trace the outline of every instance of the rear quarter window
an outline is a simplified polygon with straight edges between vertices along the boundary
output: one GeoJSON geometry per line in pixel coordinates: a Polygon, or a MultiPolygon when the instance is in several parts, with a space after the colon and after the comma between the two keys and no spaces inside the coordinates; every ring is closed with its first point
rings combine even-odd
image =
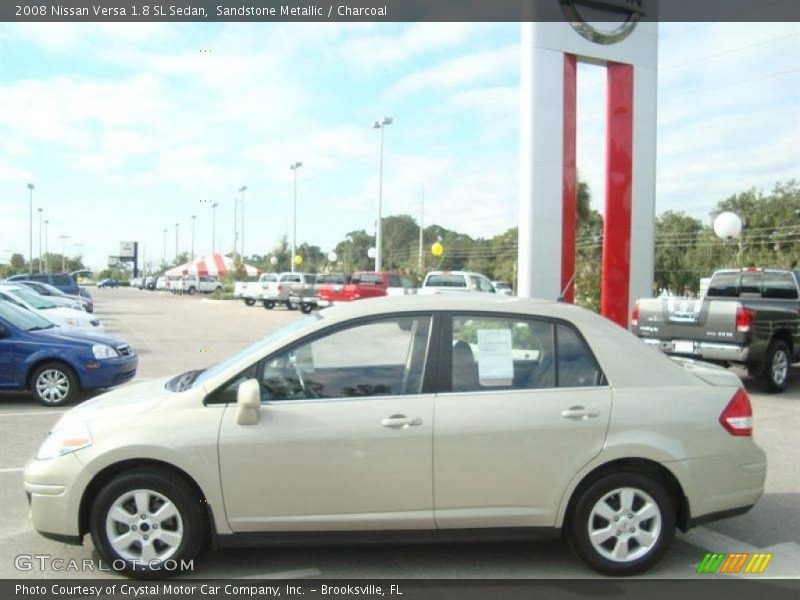
{"type": "Polygon", "coordinates": [[[762,290],[762,297],[772,299],[785,299],[789,300],[798,299],[798,292],[796,283],[791,273],[766,272],[763,277],[762,290]]]}

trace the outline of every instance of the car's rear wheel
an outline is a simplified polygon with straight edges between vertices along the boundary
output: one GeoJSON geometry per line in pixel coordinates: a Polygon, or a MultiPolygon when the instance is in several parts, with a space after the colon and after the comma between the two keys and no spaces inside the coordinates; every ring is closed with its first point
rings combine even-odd
{"type": "Polygon", "coordinates": [[[268,310],[272,310],[275,306],[275,302],[266,300],[263,303],[264,308],[268,310]]]}
{"type": "Polygon", "coordinates": [[[301,303],[300,305],[300,309],[303,314],[309,314],[311,313],[313,309],[313,305],[309,303],[301,303]]]}
{"type": "Polygon", "coordinates": [[[255,303],[255,299],[251,298],[246,298],[245,297],[244,302],[247,306],[253,306],[255,303]]]}
{"type": "Polygon", "coordinates": [[[78,379],[73,369],[63,363],[51,362],[39,366],[32,375],[30,389],[39,403],[48,407],[56,407],[65,405],[73,401],[79,392],[80,386],[78,379]]]}
{"type": "Polygon", "coordinates": [[[193,286],[188,289],[189,296],[190,295],[194,295],[196,292],[196,288],[193,286]]]}
{"type": "Polygon", "coordinates": [[[188,484],[166,471],[148,469],[128,471],[116,477],[103,487],[93,503],[90,515],[90,528],[93,544],[103,559],[114,569],[134,577],[148,577],[174,574],[181,562],[193,559],[199,551],[205,536],[205,523],[200,500],[188,484]]]}
{"type": "Polygon", "coordinates": [[[773,340],[770,344],[767,350],[763,367],[761,373],[762,384],[769,393],[779,393],[783,392],[787,389],[789,381],[789,373],[791,365],[789,346],[782,340],[773,340]]]}
{"type": "Polygon", "coordinates": [[[661,483],[649,476],[635,472],[626,472],[607,476],[594,483],[583,492],[576,502],[568,524],[568,537],[573,550],[589,567],[602,574],[622,576],[642,573],[656,564],[663,556],[674,538],[675,526],[675,509],[669,494],[661,483]]]}

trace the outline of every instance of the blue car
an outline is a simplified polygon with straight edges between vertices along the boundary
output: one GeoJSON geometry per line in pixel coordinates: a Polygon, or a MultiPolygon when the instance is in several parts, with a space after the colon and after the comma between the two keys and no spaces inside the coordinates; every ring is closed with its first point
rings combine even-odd
{"type": "Polygon", "coordinates": [[[33,273],[35,274],[25,274],[15,275],[7,278],[7,281],[30,281],[46,283],[55,287],[64,293],[70,295],[79,295],[79,287],[76,281],[70,274],[65,274],[33,273]]]}
{"type": "Polygon", "coordinates": [[[62,406],[74,400],[81,389],[109,388],[131,380],[135,375],[138,365],[138,358],[129,345],[122,341],[105,335],[60,328],[32,312],[0,299],[0,390],[30,390],[41,404],[50,407],[62,406]]]}

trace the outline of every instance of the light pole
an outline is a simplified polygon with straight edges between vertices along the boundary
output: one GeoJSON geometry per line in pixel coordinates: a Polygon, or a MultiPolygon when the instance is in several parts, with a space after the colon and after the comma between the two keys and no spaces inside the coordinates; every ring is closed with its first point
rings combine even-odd
{"type": "Polygon", "coordinates": [[[163,254],[162,261],[163,267],[166,271],[166,257],[167,235],[167,228],[163,228],[163,254]]]}
{"type": "Polygon", "coordinates": [[[191,246],[191,258],[193,261],[195,257],[194,252],[195,229],[195,225],[196,215],[192,215],[191,220],[192,218],[192,225],[191,246]]]}
{"type": "Polygon", "coordinates": [[[291,250],[291,259],[290,257],[291,272],[294,272],[295,268],[296,239],[297,227],[297,171],[304,164],[298,160],[290,165],[290,169],[292,169],[294,173],[294,190],[293,213],[293,232],[291,250]]]}
{"type": "Polygon", "coordinates": [[[419,238],[419,242],[418,273],[421,278],[423,274],[423,246],[424,224],[424,197],[425,191],[423,182],[421,190],[420,209],[419,238]]]}
{"type": "Polygon", "coordinates": [[[39,219],[39,246],[38,250],[39,262],[39,273],[43,273],[42,252],[42,216],[43,208],[39,207],[38,209],[39,219]]]}
{"type": "Polygon", "coordinates": [[[32,270],[32,213],[33,215],[32,206],[32,195],[34,187],[34,183],[28,183],[27,186],[29,190],[29,270],[32,270]]]}
{"type": "Polygon", "coordinates": [[[65,252],[66,240],[70,238],[69,237],[68,235],[63,235],[59,236],[62,241],[62,273],[66,273],[66,257],[65,252]]]}
{"type": "Polygon", "coordinates": [[[392,117],[384,117],[380,120],[374,121],[372,127],[380,130],[379,176],[379,186],[376,237],[375,271],[382,271],[382,189],[383,167],[383,157],[384,131],[385,127],[393,123],[392,117]]]}
{"type": "Polygon", "coordinates": [[[175,223],[175,256],[176,266],[178,262],[179,248],[179,223],[175,223]]]}
{"type": "Polygon", "coordinates": [[[49,220],[44,220],[45,228],[45,272],[49,272],[49,262],[48,239],[48,230],[49,220]]]}
{"type": "Polygon", "coordinates": [[[244,204],[244,192],[248,189],[246,185],[244,185],[239,188],[239,192],[241,193],[241,249],[240,256],[243,263],[244,260],[244,251],[245,229],[244,204]]]}
{"type": "Polygon", "coordinates": [[[214,202],[212,205],[212,255],[216,253],[216,239],[215,235],[216,209],[218,207],[218,203],[214,202]]]}
{"type": "Polygon", "coordinates": [[[234,196],[234,231],[233,242],[234,240],[232,257],[235,262],[236,257],[236,253],[238,244],[238,199],[234,196]]]}

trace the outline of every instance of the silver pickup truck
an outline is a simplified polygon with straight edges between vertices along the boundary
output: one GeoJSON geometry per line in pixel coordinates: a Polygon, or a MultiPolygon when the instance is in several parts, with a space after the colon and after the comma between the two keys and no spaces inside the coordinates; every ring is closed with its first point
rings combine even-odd
{"type": "Polygon", "coordinates": [[[262,303],[265,309],[272,310],[278,303],[283,305],[291,311],[300,307],[300,298],[312,294],[316,280],[316,274],[296,273],[286,272],[279,275],[277,281],[268,283],[261,297],[262,303]]]}
{"type": "Polygon", "coordinates": [[[721,270],[714,273],[705,296],[699,299],[675,297],[641,299],[636,302],[631,321],[631,330],[644,341],[668,354],[700,359],[724,365],[739,364],[746,366],[750,374],[760,379],[769,392],[783,392],[788,385],[791,364],[800,361],[800,271],[749,268],[738,270],[721,270]]]}

